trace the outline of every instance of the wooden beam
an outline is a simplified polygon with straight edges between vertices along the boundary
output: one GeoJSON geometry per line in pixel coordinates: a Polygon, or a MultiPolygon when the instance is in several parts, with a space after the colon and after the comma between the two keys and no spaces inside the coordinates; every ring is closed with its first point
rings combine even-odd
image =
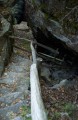
{"type": "Polygon", "coordinates": [[[36,45],[41,47],[51,52],[52,54],[57,55],[59,54],[58,50],[54,50],[54,49],[49,47],[37,42],[34,42],[35,45],[36,43],[36,45]]]}
{"type": "Polygon", "coordinates": [[[41,90],[39,80],[37,66],[36,52],[34,48],[32,41],[31,43],[31,48],[32,52],[33,64],[31,65],[30,74],[31,89],[31,112],[32,120],[47,120],[47,116],[45,110],[42,98],[41,97],[41,90]]]}
{"type": "Polygon", "coordinates": [[[9,36],[10,38],[15,39],[24,40],[30,42],[31,42],[31,40],[26,38],[16,37],[18,36],[9,36]]]}
{"type": "Polygon", "coordinates": [[[31,51],[29,51],[23,48],[19,47],[15,45],[12,46],[23,51],[27,52],[31,54],[31,51]]]}
{"type": "Polygon", "coordinates": [[[31,42],[31,49],[32,53],[33,63],[37,64],[36,56],[36,52],[33,45],[33,42],[31,42]]]}
{"type": "Polygon", "coordinates": [[[32,44],[36,44],[36,45],[41,47],[45,49],[50,51],[51,52],[55,55],[58,55],[60,53],[56,50],[54,50],[54,49],[40,43],[39,43],[36,41],[31,40],[26,38],[22,38],[15,36],[8,36],[13,39],[25,40],[26,41],[34,43],[32,44]]]}
{"type": "Polygon", "coordinates": [[[32,64],[31,67],[30,71],[30,75],[31,89],[31,110],[32,120],[47,120],[47,116],[45,110],[41,96],[41,92],[39,80],[37,69],[37,65],[36,64],[32,64]]]}
{"type": "Polygon", "coordinates": [[[48,55],[44,53],[39,52],[37,52],[43,56],[47,57],[45,58],[50,58],[59,62],[63,62],[64,61],[60,59],[53,56],[48,55]]]}

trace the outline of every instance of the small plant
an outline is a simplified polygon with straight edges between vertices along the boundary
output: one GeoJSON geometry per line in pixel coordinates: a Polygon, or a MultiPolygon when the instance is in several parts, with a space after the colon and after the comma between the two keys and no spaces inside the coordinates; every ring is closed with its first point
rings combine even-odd
{"type": "Polygon", "coordinates": [[[26,106],[22,106],[21,109],[21,115],[23,119],[24,120],[31,120],[31,117],[28,117],[25,115],[30,114],[31,111],[29,105],[28,107],[26,106]]]}
{"type": "Polygon", "coordinates": [[[60,112],[55,112],[52,118],[52,120],[59,120],[60,116],[60,112]]]}
{"type": "Polygon", "coordinates": [[[76,105],[75,105],[71,103],[67,103],[66,105],[65,103],[63,110],[69,114],[70,117],[76,109],[77,108],[76,105]]]}
{"type": "Polygon", "coordinates": [[[56,108],[60,108],[60,111],[55,111],[57,112],[51,113],[53,114],[52,117],[47,118],[50,120],[60,120],[61,118],[61,113],[64,112],[62,113],[67,113],[69,117],[73,118],[74,117],[77,115],[77,106],[72,103],[66,103],[60,104],[60,107],[56,102],[55,106],[56,108]]]}
{"type": "Polygon", "coordinates": [[[32,0],[33,5],[35,5],[35,0],[32,0]]]}
{"type": "Polygon", "coordinates": [[[50,120],[52,120],[52,118],[47,119],[50,120]]]}

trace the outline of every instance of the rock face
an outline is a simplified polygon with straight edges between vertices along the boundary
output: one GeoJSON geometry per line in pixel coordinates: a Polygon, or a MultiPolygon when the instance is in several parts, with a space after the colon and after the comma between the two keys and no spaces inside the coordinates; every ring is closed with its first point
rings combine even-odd
{"type": "Polygon", "coordinates": [[[12,40],[9,38],[10,32],[9,32],[11,27],[9,22],[2,16],[0,16],[0,24],[1,22],[0,26],[1,30],[0,31],[0,76],[1,76],[3,72],[5,67],[8,63],[11,55],[13,51],[13,40],[12,40]]]}
{"type": "Polygon", "coordinates": [[[13,20],[12,21],[15,25],[15,23],[20,23],[23,17],[24,11],[24,0],[0,0],[0,13],[4,16],[6,16],[4,17],[8,19],[8,21],[11,21],[11,18],[10,19],[11,15],[13,20]]]}
{"type": "Polygon", "coordinates": [[[22,19],[24,7],[24,0],[0,0],[0,78],[2,74],[6,65],[7,65],[10,59],[10,57],[13,51],[13,46],[14,40],[8,37],[13,34],[13,25],[16,23],[20,23],[22,19]]]}
{"type": "MultiPolygon", "coordinates": [[[[53,48],[56,52],[58,48],[58,54],[55,56],[58,57],[70,61],[74,61],[78,60],[78,35],[77,37],[78,29],[78,19],[77,21],[78,15],[78,2],[77,0],[73,1],[75,0],[70,1],[64,0],[63,1],[59,0],[25,0],[25,5],[26,10],[25,11],[27,20],[28,18],[28,23],[29,25],[32,29],[34,36],[38,43],[40,43],[50,47],[51,48],[53,48]]],[[[53,53],[49,52],[51,51],[47,51],[41,47],[37,47],[37,52],[39,52],[43,51],[43,53],[46,53],[52,55],[56,53],[53,53]]]]}

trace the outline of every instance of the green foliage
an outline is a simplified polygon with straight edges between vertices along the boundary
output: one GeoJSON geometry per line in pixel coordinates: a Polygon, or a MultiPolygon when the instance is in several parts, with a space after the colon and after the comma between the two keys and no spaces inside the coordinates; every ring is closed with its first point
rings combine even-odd
{"type": "Polygon", "coordinates": [[[70,117],[72,114],[76,109],[77,108],[76,105],[75,105],[71,103],[68,103],[64,105],[63,110],[69,114],[70,117]]]}
{"type": "Polygon", "coordinates": [[[52,118],[48,118],[48,120],[52,120],[52,118]]]}
{"type": "Polygon", "coordinates": [[[29,106],[22,106],[21,109],[21,115],[23,119],[24,120],[31,120],[31,117],[27,117],[26,115],[31,113],[31,110],[29,106]]]}
{"type": "Polygon", "coordinates": [[[74,114],[75,116],[75,114],[77,110],[77,106],[71,103],[64,103],[62,104],[58,105],[60,104],[56,104],[56,108],[59,108],[60,110],[61,111],[56,111],[52,113],[52,117],[49,117],[48,120],[60,120],[61,118],[61,113],[63,112],[64,113],[68,113],[68,115],[72,118],[74,114]]]}
{"type": "Polygon", "coordinates": [[[35,5],[35,0],[32,0],[32,4],[35,5]]]}
{"type": "Polygon", "coordinates": [[[58,119],[59,120],[60,118],[60,112],[55,112],[53,115],[52,120],[57,120],[58,119]]]}

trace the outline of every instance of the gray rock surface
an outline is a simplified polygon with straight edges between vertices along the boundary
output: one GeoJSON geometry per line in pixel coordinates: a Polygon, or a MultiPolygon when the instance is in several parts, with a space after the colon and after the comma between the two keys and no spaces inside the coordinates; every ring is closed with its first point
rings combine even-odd
{"type": "Polygon", "coordinates": [[[73,85],[75,82],[74,81],[70,81],[66,79],[65,79],[61,81],[60,82],[60,83],[53,86],[52,89],[59,89],[63,87],[66,88],[73,86],[73,85]]]}
{"type": "Polygon", "coordinates": [[[4,75],[0,79],[0,119],[3,120],[22,120],[23,118],[21,117],[20,108],[23,106],[30,105],[30,99],[27,99],[27,96],[30,96],[30,91],[28,91],[28,89],[30,81],[29,75],[31,62],[30,60],[26,58],[21,56],[22,55],[15,55],[17,54],[13,55],[12,59],[9,65],[5,70],[5,71],[4,75]]]}
{"type": "MultiPolygon", "coordinates": [[[[26,12],[26,16],[28,19],[28,23],[29,25],[32,29],[34,36],[37,41],[38,42],[56,50],[57,48],[59,53],[58,55],[57,53],[57,57],[64,58],[65,58],[65,62],[67,60],[72,61],[76,61],[77,63],[78,57],[78,39],[76,39],[76,43],[75,41],[74,43],[73,36],[76,38],[78,29],[75,30],[74,36],[71,31],[74,31],[73,23],[74,25],[75,21],[71,18],[74,18],[70,16],[72,16],[76,17],[75,19],[77,24],[75,25],[78,25],[77,17],[75,15],[78,13],[77,8],[78,6],[76,7],[74,6],[78,5],[78,2],[77,0],[74,2],[73,1],[68,1],[68,2],[64,0],[65,1],[53,0],[42,1],[40,0],[25,0],[26,9],[25,14],[26,12]],[[71,5],[73,9],[75,9],[73,13],[68,16],[67,16],[65,20],[61,22],[61,21],[67,13],[69,13],[71,10],[70,11],[65,8],[67,7],[68,9],[71,3],[71,5]],[[66,35],[65,29],[67,30],[67,34],[66,35]],[[62,23],[66,24],[66,25],[62,25],[62,23]],[[72,29],[70,26],[71,23],[72,29]],[[70,24],[70,20],[72,21],[70,24]],[[65,26],[67,25],[68,23],[68,26],[65,26]],[[73,5],[72,2],[74,3],[73,5]],[[66,22],[67,20],[67,24],[66,22]]],[[[37,48],[37,52],[41,52],[52,55],[54,54],[47,50],[46,50],[39,46],[37,48]]]]}
{"type": "Polygon", "coordinates": [[[13,50],[13,40],[10,39],[9,36],[10,35],[12,34],[10,33],[9,32],[11,28],[11,24],[0,14],[0,78],[3,73],[5,68],[5,67],[8,63],[12,54],[13,50]]]}

